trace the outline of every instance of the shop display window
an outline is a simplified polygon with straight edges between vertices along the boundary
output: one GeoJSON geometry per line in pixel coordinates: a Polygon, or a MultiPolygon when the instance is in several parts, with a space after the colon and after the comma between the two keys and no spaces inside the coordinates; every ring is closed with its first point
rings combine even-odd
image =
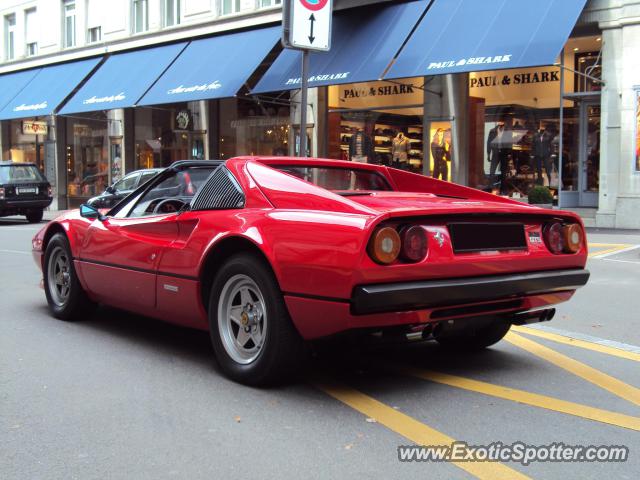
{"type": "Polygon", "coordinates": [[[166,167],[177,160],[205,160],[206,125],[204,125],[206,102],[189,102],[184,103],[138,108],[134,112],[135,138],[135,163],[136,169],[166,167]]]}
{"type": "Polygon", "coordinates": [[[469,75],[469,93],[470,97],[468,178],[470,186],[518,199],[525,199],[533,185],[548,186],[557,202],[559,193],[584,192],[597,195],[599,184],[599,142],[600,132],[599,83],[578,74],[582,73],[597,78],[600,74],[599,38],[571,38],[564,49],[564,63],[569,67],[564,71],[563,137],[560,143],[560,81],[562,77],[559,66],[546,66],[520,69],[474,72],[469,75]]]}
{"type": "Polygon", "coordinates": [[[89,198],[102,192],[109,183],[109,169],[108,150],[109,140],[107,119],[103,112],[75,116],[67,119],[67,139],[65,150],[67,173],[67,189],[69,197],[89,198]]]}
{"type": "Polygon", "coordinates": [[[293,141],[291,128],[290,109],[287,102],[262,102],[258,103],[252,100],[236,98],[220,100],[219,158],[226,159],[236,156],[247,155],[285,156],[290,154],[289,144],[293,141]]]}

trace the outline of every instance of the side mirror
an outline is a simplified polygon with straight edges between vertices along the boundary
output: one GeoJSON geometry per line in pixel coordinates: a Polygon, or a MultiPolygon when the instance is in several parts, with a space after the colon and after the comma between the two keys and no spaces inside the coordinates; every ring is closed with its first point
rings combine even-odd
{"type": "Polygon", "coordinates": [[[114,194],[116,192],[115,188],[112,187],[114,186],[107,186],[105,190],[106,193],[110,194],[114,194]]]}
{"type": "Polygon", "coordinates": [[[81,217],[86,218],[92,220],[98,219],[103,222],[107,217],[103,215],[94,207],[90,205],[86,204],[82,204],[80,207],[80,213],[81,217]]]}

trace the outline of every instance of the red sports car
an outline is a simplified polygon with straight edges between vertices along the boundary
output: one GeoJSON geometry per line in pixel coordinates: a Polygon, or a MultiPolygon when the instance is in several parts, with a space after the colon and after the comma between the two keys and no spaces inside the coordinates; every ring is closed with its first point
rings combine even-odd
{"type": "Polygon", "coordinates": [[[209,330],[217,359],[226,374],[243,383],[260,384],[276,381],[299,365],[308,341],[347,332],[414,332],[448,347],[473,349],[486,347],[500,340],[512,325],[551,319],[554,305],[567,300],[588,280],[586,239],[581,219],[573,213],[536,208],[480,191],[383,166],[319,159],[239,157],[225,161],[181,161],[170,166],[107,212],[86,205],[47,224],[33,239],[33,257],[43,272],[45,293],[52,315],[62,319],[81,319],[98,302],[196,329],[209,330]]]}

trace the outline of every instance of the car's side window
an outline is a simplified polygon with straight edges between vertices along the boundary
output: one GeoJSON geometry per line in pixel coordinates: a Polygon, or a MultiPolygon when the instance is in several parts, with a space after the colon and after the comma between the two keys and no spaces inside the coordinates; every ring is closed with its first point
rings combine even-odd
{"type": "Polygon", "coordinates": [[[113,188],[116,192],[121,191],[131,190],[135,188],[138,179],[140,175],[139,173],[133,173],[126,176],[114,184],[113,188]]]}
{"type": "Polygon", "coordinates": [[[148,172],[142,173],[140,178],[138,182],[138,186],[140,186],[144,184],[151,179],[156,176],[158,172],[156,171],[152,171],[154,172],[148,172]]]}
{"type": "Polygon", "coordinates": [[[138,217],[150,215],[157,215],[171,213],[179,211],[188,205],[202,184],[204,183],[215,167],[196,167],[186,168],[173,172],[159,183],[145,193],[137,200],[135,205],[128,215],[130,217],[138,217]]]}

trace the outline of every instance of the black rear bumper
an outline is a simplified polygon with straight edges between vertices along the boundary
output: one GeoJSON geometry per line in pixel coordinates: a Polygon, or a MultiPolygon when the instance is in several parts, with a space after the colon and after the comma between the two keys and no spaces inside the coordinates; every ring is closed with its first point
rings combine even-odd
{"type": "Polygon", "coordinates": [[[585,285],[590,275],[586,269],[575,269],[571,270],[557,270],[495,276],[472,277],[467,278],[396,283],[359,286],[354,289],[351,301],[351,312],[356,315],[416,310],[520,297],[535,294],[574,290],[585,285]]]}
{"type": "Polygon", "coordinates": [[[43,209],[47,207],[53,202],[51,196],[46,198],[36,198],[21,200],[14,199],[10,199],[0,200],[0,211],[6,210],[7,211],[21,211],[29,209],[43,209]]]}

